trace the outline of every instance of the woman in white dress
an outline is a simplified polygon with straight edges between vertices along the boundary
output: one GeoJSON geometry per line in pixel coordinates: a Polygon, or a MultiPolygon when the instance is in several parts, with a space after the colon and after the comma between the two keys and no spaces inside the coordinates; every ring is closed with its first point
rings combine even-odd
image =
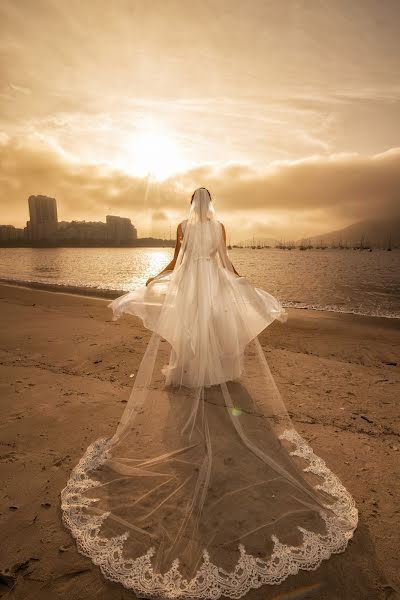
{"type": "Polygon", "coordinates": [[[312,570],[334,553],[343,551],[357,526],[358,513],[350,493],[294,428],[256,336],[275,320],[286,322],[288,314],[279,300],[238,274],[228,257],[224,225],[217,220],[211,197],[206,188],[197,188],[192,197],[188,218],[178,225],[174,258],[164,270],[139,288],[110,302],[114,320],[125,314],[137,315],[152,333],[127,404],[114,435],[91,443],[62,492],[63,519],[76,539],[79,551],[92,559],[106,577],[147,598],[238,598],[263,584],[278,584],[301,569],[312,570]]]}

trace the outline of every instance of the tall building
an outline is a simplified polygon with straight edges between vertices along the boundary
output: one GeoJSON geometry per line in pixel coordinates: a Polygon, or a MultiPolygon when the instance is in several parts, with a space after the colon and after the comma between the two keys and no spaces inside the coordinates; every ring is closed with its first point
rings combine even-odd
{"type": "Polygon", "coordinates": [[[28,199],[30,219],[27,223],[27,238],[31,240],[38,240],[47,239],[56,233],[58,226],[56,199],[41,195],[36,196],[32,195],[28,199]]]}
{"type": "Polygon", "coordinates": [[[108,240],[117,244],[133,241],[137,239],[137,232],[136,228],[132,225],[131,220],[128,218],[106,215],[107,234],[108,240]]]}

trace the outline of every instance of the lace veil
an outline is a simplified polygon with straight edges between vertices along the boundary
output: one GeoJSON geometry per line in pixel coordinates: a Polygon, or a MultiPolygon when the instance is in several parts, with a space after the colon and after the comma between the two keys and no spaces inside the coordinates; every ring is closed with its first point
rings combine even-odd
{"type": "Polygon", "coordinates": [[[200,187],[193,196],[188,218],[180,224],[183,236],[175,267],[154,279],[149,285],[126,294],[110,303],[116,320],[125,312],[139,317],[152,333],[127,403],[113,437],[99,439],[88,447],[62,493],[63,519],[76,539],[79,551],[91,558],[108,578],[133,590],[141,598],[236,598],[263,584],[277,584],[300,569],[314,569],[334,552],[343,552],[357,525],[357,510],[349,492],[294,428],[257,337],[273,320],[287,321],[287,313],[278,300],[234,272],[209,193],[200,187]]]}

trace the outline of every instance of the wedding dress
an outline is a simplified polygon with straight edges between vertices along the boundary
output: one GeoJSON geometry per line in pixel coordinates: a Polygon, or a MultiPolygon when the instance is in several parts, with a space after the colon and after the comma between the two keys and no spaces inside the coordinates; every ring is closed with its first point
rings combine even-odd
{"type": "Polygon", "coordinates": [[[135,379],[129,399],[113,437],[99,439],[88,447],[61,494],[63,520],[76,540],[78,550],[99,566],[105,577],[133,590],[139,598],[240,598],[252,588],[278,583],[302,569],[313,570],[332,554],[344,551],[357,526],[358,512],[351,494],[293,426],[258,339],[258,334],[275,320],[287,321],[287,312],[278,300],[234,272],[208,191],[200,187],[194,194],[188,218],[182,223],[183,237],[174,269],[161,274],[149,283],[110,302],[114,320],[125,314],[137,315],[152,334],[135,379]]]}

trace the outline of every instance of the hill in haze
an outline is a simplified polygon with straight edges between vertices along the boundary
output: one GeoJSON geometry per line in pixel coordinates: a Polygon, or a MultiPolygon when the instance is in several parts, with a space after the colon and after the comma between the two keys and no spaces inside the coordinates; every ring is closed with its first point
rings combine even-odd
{"type": "MultiPolygon", "coordinates": [[[[399,216],[390,218],[365,220],[357,222],[342,229],[333,231],[323,234],[306,238],[308,242],[314,245],[321,243],[327,245],[335,244],[352,245],[369,245],[373,247],[386,248],[389,244],[390,239],[392,247],[400,247],[400,214],[399,216]]],[[[296,241],[295,244],[300,245],[304,238],[296,241]]]]}

